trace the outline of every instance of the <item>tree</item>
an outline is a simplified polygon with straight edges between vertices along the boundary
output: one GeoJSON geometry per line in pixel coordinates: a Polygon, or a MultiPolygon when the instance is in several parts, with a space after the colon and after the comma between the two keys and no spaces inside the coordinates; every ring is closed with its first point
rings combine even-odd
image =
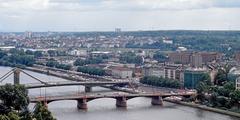
{"type": "Polygon", "coordinates": [[[166,55],[160,52],[156,52],[153,56],[154,59],[160,62],[165,62],[167,59],[166,55]]]}
{"type": "Polygon", "coordinates": [[[81,66],[86,65],[86,64],[85,60],[83,60],[79,58],[80,59],[76,59],[74,63],[75,66],[81,66]]]}
{"type": "Polygon", "coordinates": [[[128,63],[142,64],[143,62],[143,60],[141,56],[136,56],[136,54],[132,52],[126,52],[122,54],[121,53],[120,60],[121,62],[128,63]]]}
{"type": "Polygon", "coordinates": [[[47,60],[46,66],[50,67],[54,67],[58,65],[59,63],[57,61],[53,60],[49,60],[48,62],[47,60]]]}
{"type": "Polygon", "coordinates": [[[205,93],[209,92],[210,87],[206,82],[202,81],[200,81],[197,85],[196,89],[198,94],[197,97],[197,99],[201,101],[202,102],[204,102],[206,100],[205,95],[205,93]]]}
{"type": "Polygon", "coordinates": [[[34,53],[34,57],[37,58],[44,56],[43,55],[41,51],[35,51],[34,53]]]}
{"type": "Polygon", "coordinates": [[[181,86],[180,82],[176,80],[173,80],[160,77],[150,76],[146,76],[140,79],[140,83],[151,85],[161,87],[177,88],[180,88],[181,86]]]}
{"type": "Polygon", "coordinates": [[[29,103],[28,95],[27,95],[28,93],[24,86],[20,85],[13,85],[7,84],[4,86],[0,86],[0,97],[2,101],[4,106],[8,108],[10,108],[16,110],[22,110],[27,109],[27,107],[29,103]]]}
{"type": "Polygon", "coordinates": [[[50,111],[48,111],[47,107],[43,105],[43,104],[39,102],[39,104],[38,102],[35,106],[35,110],[34,108],[33,115],[34,113],[33,117],[38,120],[55,120],[55,117],[54,119],[50,111]]]}
{"type": "Polygon", "coordinates": [[[46,52],[50,55],[49,56],[53,57],[57,55],[56,51],[54,50],[49,50],[46,52]]]}
{"type": "Polygon", "coordinates": [[[27,94],[27,91],[24,86],[20,85],[13,85],[7,84],[3,86],[0,86],[0,120],[33,120],[33,116],[36,117],[36,120],[55,120],[52,116],[50,111],[44,106],[40,104],[37,104],[34,110],[34,113],[29,112],[28,108],[29,102],[27,94]],[[39,116],[39,115],[42,115],[40,119],[39,116]]]}
{"type": "Polygon", "coordinates": [[[71,65],[63,64],[56,64],[55,67],[60,69],[69,70],[73,67],[71,65]]]}
{"type": "Polygon", "coordinates": [[[25,53],[29,55],[33,55],[35,53],[33,51],[29,50],[28,49],[25,53]]]}
{"type": "Polygon", "coordinates": [[[210,75],[206,73],[207,74],[203,74],[200,80],[201,81],[210,86],[211,84],[212,86],[211,79],[210,75]]]}
{"type": "Polygon", "coordinates": [[[237,104],[239,110],[240,102],[240,90],[236,90],[230,94],[230,97],[232,102],[237,104]]]}
{"type": "Polygon", "coordinates": [[[215,78],[214,83],[217,85],[222,85],[220,86],[224,85],[225,82],[229,81],[229,77],[228,76],[230,71],[232,67],[229,65],[225,65],[219,69],[218,68],[218,72],[215,78]]]}
{"type": "Polygon", "coordinates": [[[102,76],[106,74],[104,70],[100,68],[89,67],[87,66],[80,66],[82,67],[78,67],[77,71],[80,72],[87,73],[91,75],[97,75],[102,76]]]}
{"type": "Polygon", "coordinates": [[[0,59],[1,59],[5,56],[7,56],[7,53],[1,50],[0,51],[0,59]]]}

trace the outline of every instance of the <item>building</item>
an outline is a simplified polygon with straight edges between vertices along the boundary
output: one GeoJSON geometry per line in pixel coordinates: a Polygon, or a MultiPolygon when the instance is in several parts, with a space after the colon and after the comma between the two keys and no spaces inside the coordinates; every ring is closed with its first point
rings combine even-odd
{"type": "Polygon", "coordinates": [[[198,67],[196,68],[201,67],[202,67],[203,63],[202,61],[202,57],[201,54],[197,53],[194,53],[191,57],[190,62],[192,67],[198,67]]]}
{"type": "Polygon", "coordinates": [[[202,62],[206,64],[207,63],[215,61],[220,61],[222,58],[222,54],[221,53],[213,52],[202,52],[200,53],[202,57],[202,62]]]}
{"type": "Polygon", "coordinates": [[[72,50],[72,52],[71,50],[69,54],[75,56],[87,56],[88,55],[87,50],[72,50]]]}
{"type": "Polygon", "coordinates": [[[27,31],[24,33],[25,37],[26,38],[32,38],[33,35],[31,31],[27,31]]]}
{"type": "Polygon", "coordinates": [[[168,44],[173,44],[173,40],[170,39],[166,37],[163,37],[163,43],[168,44]]]}
{"type": "Polygon", "coordinates": [[[239,76],[236,80],[236,89],[240,90],[240,78],[239,76]]]}
{"type": "Polygon", "coordinates": [[[121,31],[121,28],[115,28],[115,32],[118,33],[122,32],[121,31]]]}
{"type": "Polygon", "coordinates": [[[112,70],[111,71],[111,75],[116,78],[126,79],[127,78],[132,78],[133,72],[131,69],[124,67],[112,67],[108,69],[112,70]]]}
{"type": "Polygon", "coordinates": [[[220,61],[222,59],[222,55],[221,53],[213,52],[204,52],[194,53],[186,51],[183,51],[179,52],[173,52],[168,54],[169,58],[169,62],[185,64],[189,64],[191,63],[192,65],[201,66],[202,63],[206,64],[210,62],[216,61],[220,61]]]}
{"type": "Polygon", "coordinates": [[[195,68],[188,68],[190,69],[186,69],[184,72],[184,87],[190,89],[195,89],[200,80],[202,79],[203,75],[207,74],[209,72],[205,69],[195,68]]]}
{"type": "Polygon", "coordinates": [[[185,64],[189,64],[190,62],[191,54],[193,53],[189,52],[173,52],[168,54],[169,60],[169,62],[176,63],[185,64]]]}
{"type": "Polygon", "coordinates": [[[164,78],[172,79],[176,80],[183,81],[183,77],[184,79],[183,74],[184,76],[182,66],[176,65],[166,65],[164,68],[164,78]]]}
{"type": "Polygon", "coordinates": [[[1,45],[0,50],[7,51],[12,50],[10,49],[15,49],[17,47],[13,46],[2,46],[1,45]]]}
{"type": "Polygon", "coordinates": [[[185,47],[178,47],[176,51],[181,52],[187,51],[187,48],[185,47]]]}
{"type": "Polygon", "coordinates": [[[240,89],[240,68],[238,67],[234,67],[230,69],[228,76],[231,81],[235,83],[236,87],[236,89],[240,89]]]}
{"type": "Polygon", "coordinates": [[[165,76],[164,72],[165,74],[164,69],[165,68],[159,67],[147,67],[145,68],[144,69],[144,76],[150,76],[163,77],[164,79],[164,74],[165,76]]]}
{"type": "Polygon", "coordinates": [[[107,51],[92,51],[90,54],[93,56],[106,55],[112,55],[114,53],[107,51]]]}
{"type": "Polygon", "coordinates": [[[236,53],[235,56],[235,60],[238,62],[240,62],[240,53],[236,53]]]}

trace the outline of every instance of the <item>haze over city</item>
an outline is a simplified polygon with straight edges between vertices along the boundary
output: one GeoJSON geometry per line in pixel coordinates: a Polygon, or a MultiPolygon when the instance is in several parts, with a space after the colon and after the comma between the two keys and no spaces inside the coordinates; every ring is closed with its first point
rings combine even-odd
{"type": "Polygon", "coordinates": [[[0,120],[240,120],[240,9],[240,0],[0,0],[0,120]]]}
{"type": "Polygon", "coordinates": [[[240,21],[239,23],[240,15],[239,13],[240,9],[240,0],[0,0],[0,32],[11,32],[31,30],[32,31],[112,31],[116,28],[121,28],[125,31],[150,30],[224,30],[240,30],[240,21]]]}

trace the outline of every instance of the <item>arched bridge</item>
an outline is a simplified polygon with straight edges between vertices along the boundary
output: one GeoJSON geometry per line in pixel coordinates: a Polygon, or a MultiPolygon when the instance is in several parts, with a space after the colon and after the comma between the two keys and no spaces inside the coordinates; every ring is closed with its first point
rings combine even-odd
{"type": "Polygon", "coordinates": [[[195,96],[195,93],[173,93],[175,94],[167,93],[160,93],[156,94],[152,93],[147,93],[129,94],[125,94],[127,93],[122,94],[116,93],[107,94],[103,94],[97,93],[99,94],[93,93],[87,93],[89,94],[84,94],[68,96],[56,96],[38,97],[34,97],[30,98],[30,102],[34,103],[39,102],[45,103],[47,104],[51,102],[65,100],[76,100],[78,103],[77,107],[80,109],[87,109],[87,102],[91,101],[95,99],[106,98],[111,98],[116,99],[116,106],[119,107],[127,107],[127,100],[138,97],[147,97],[152,99],[151,103],[153,104],[151,105],[163,105],[163,98],[174,96],[179,96],[189,98],[187,97],[195,96]]]}

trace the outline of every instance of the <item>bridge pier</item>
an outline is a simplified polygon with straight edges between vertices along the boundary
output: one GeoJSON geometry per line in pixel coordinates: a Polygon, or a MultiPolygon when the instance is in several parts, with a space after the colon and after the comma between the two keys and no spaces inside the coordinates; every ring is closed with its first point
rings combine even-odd
{"type": "Polygon", "coordinates": [[[83,99],[79,99],[77,102],[77,108],[80,109],[88,109],[87,104],[87,99],[85,98],[83,99]]]}
{"type": "Polygon", "coordinates": [[[88,86],[85,86],[85,92],[87,93],[88,92],[92,92],[92,87],[88,86]]]}
{"type": "Polygon", "coordinates": [[[14,85],[19,84],[20,84],[20,71],[17,67],[14,71],[14,85]]]}
{"type": "Polygon", "coordinates": [[[152,97],[152,99],[151,104],[154,105],[163,105],[163,101],[162,97],[158,96],[156,96],[152,97]]]}
{"type": "Polygon", "coordinates": [[[126,108],[127,106],[127,102],[126,97],[118,97],[120,98],[116,98],[116,107],[121,107],[126,108]]]}

